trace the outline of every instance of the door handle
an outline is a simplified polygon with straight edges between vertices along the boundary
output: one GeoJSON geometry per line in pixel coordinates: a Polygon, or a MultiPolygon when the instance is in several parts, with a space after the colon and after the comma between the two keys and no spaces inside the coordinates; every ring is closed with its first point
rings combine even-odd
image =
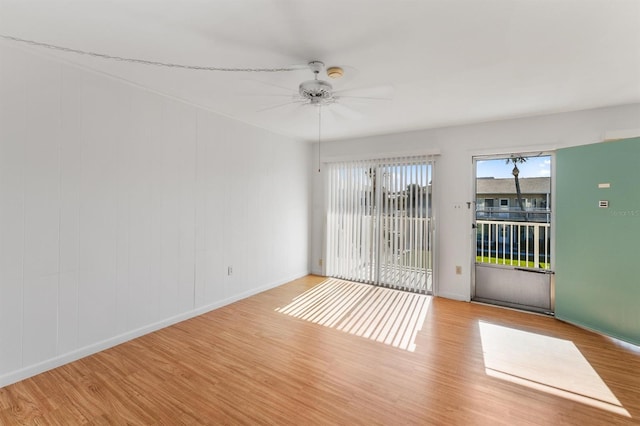
{"type": "Polygon", "coordinates": [[[476,223],[472,223],[472,229],[476,229],[477,227],[476,223]]]}

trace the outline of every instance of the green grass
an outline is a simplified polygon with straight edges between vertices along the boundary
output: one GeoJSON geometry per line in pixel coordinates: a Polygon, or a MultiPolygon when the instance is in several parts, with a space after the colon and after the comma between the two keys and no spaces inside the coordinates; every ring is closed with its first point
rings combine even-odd
{"type": "MultiPolygon", "coordinates": [[[[404,266],[413,267],[417,266],[430,268],[429,255],[428,251],[419,250],[417,254],[417,260],[415,254],[409,251],[400,256],[398,263],[399,266],[404,266]]],[[[512,262],[509,258],[505,259],[485,256],[486,257],[476,256],[476,263],[487,264],[494,264],[530,268],[535,268],[533,261],[528,261],[523,259],[519,261],[515,258],[512,262]]],[[[549,265],[548,263],[540,262],[539,269],[548,269],[549,265]]]]}
{"type": "MultiPolygon", "coordinates": [[[[513,261],[510,259],[506,259],[491,257],[483,256],[485,257],[477,256],[475,262],[485,264],[494,264],[511,266],[531,268],[535,268],[533,261],[520,260],[514,259],[513,261]]],[[[539,269],[548,269],[549,265],[543,262],[539,262],[539,269]]]]}

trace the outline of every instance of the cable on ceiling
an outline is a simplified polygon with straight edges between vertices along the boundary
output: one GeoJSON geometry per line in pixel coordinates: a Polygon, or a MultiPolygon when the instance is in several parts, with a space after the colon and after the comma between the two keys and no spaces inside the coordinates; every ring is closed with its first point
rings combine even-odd
{"type": "Polygon", "coordinates": [[[283,72],[296,71],[301,69],[305,69],[308,67],[297,67],[293,66],[289,67],[265,68],[235,67],[226,67],[204,66],[179,64],[116,56],[107,54],[90,51],[86,51],[37,41],[24,39],[12,36],[0,34],[0,38],[5,40],[58,51],[99,58],[101,59],[140,64],[144,65],[162,67],[203,71],[234,72],[283,72]]]}

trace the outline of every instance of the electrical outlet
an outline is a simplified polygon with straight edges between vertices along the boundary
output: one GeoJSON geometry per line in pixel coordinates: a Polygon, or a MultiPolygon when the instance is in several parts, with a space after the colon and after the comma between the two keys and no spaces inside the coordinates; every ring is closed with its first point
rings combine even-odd
{"type": "Polygon", "coordinates": [[[228,274],[230,277],[233,273],[233,268],[232,266],[228,266],[228,274]]]}
{"type": "Polygon", "coordinates": [[[319,266],[322,267],[323,265],[323,260],[324,259],[320,258],[318,264],[319,262],[319,266]]]}
{"type": "Polygon", "coordinates": [[[456,266],[455,269],[456,275],[462,275],[462,267],[460,266],[456,266]]]}

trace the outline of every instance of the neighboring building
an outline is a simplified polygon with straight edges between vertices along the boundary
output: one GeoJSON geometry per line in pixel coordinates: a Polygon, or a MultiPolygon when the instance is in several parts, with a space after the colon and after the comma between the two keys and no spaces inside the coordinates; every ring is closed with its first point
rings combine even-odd
{"type": "MultiPolygon", "coordinates": [[[[520,208],[517,198],[515,183],[513,178],[477,178],[476,183],[476,210],[478,219],[492,219],[522,221],[526,219],[520,208]]],[[[550,210],[550,177],[536,177],[532,178],[519,178],[522,197],[527,220],[536,222],[547,221],[550,210]]]]}

